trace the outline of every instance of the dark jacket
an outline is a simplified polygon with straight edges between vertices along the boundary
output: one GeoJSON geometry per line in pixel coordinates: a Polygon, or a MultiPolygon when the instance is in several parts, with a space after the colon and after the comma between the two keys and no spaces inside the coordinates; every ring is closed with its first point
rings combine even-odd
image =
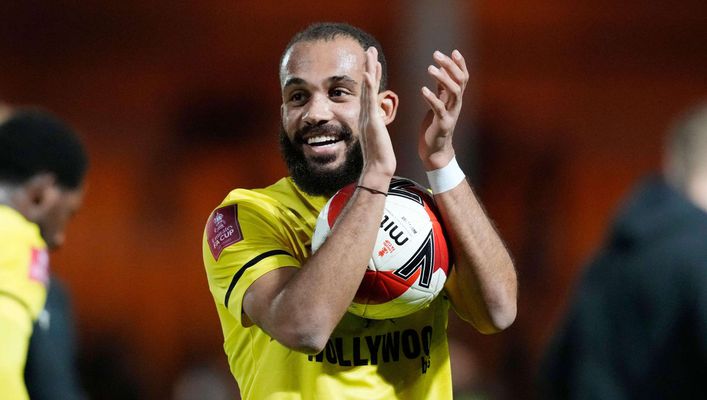
{"type": "Polygon", "coordinates": [[[654,177],[641,185],[619,212],[606,243],[589,265],[578,287],[563,327],[552,342],[541,370],[541,384],[544,398],[567,399],[707,399],[707,214],[661,180],[654,177]]]}
{"type": "Polygon", "coordinates": [[[78,383],[78,376],[75,357],[75,336],[73,316],[69,293],[60,280],[52,276],[47,294],[47,298],[44,310],[35,324],[30,342],[25,370],[25,379],[28,392],[32,400],[78,400],[84,398],[78,383]]]}

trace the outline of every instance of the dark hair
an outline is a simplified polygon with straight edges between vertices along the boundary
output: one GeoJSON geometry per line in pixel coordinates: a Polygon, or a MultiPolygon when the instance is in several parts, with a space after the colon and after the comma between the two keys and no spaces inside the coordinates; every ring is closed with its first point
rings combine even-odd
{"type": "Polygon", "coordinates": [[[39,173],[51,173],[55,175],[58,185],[66,189],[76,189],[82,184],[88,164],[88,157],[81,142],[71,128],[50,113],[41,110],[24,108],[15,110],[4,123],[0,123],[0,181],[18,184],[23,183],[39,173]]]}
{"type": "Polygon", "coordinates": [[[345,23],[322,22],[311,24],[305,29],[294,35],[286,47],[280,59],[280,66],[281,68],[285,56],[294,45],[300,42],[310,42],[319,40],[330,41],[338,37],[348,37],[358,42],[365,51],[372,46],[376,48],[378,52],[378,60],[381,64],[382,68],[380,87],[381,92],[387,88],[387,66],[382,47],[376,38],[361,29],[345,23]]]}

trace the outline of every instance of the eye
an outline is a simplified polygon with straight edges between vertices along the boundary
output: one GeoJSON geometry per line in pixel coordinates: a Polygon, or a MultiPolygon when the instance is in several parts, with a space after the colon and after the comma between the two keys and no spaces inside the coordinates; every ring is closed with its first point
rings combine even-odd
{"type": "Polygon", "coordinates": [[[291,102],[297,103],[301,103],[305,101],[306,99],[305,93],[304,93],[300,91],[296,91],[290,95],[289,100],[291,102]]]}
{"type": "Polygon", "coordinates": [[[329,93],[330,97],[341,97],[346,95],[349,94],[349,91],[345,89],[340,88],[331,89],[329,93]]]}

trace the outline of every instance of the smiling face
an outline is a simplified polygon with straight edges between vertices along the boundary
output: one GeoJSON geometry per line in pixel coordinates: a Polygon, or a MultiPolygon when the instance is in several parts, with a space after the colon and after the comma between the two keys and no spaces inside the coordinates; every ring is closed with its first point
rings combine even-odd
{"type": "Polygon", "coordinates": [[[361,45],[353,39],[342,36],[329,41],[321,40],[300,42],[293,45],[283,59],[280,75],[283,102],[281,108],[282,118],[281,147],[291,175],[300,188],[311,194],[330,195],[345,185],[358,179],[363,163],[359,141],[358,119],[360,110],[360,88],[363,77],[365,54],[361,45]]]}

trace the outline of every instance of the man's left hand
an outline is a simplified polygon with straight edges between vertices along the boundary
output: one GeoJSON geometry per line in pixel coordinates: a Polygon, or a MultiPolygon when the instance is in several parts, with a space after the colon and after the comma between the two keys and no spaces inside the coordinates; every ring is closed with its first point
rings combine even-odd
{"type": "Polygon", "coordinates": [[[455,155],[452,145],[452,138],[454,129],[461,111],[463,93],[469,79],[469,75],[464,58],[458,50],[454,50],[450,57],[436,50],[433,57],[438,66],[432,65],[428,66],[428,73],[437,81],[437,94],[426,87],[422,87],[422,95],[430,108],[422,123],[418,146],[418,153],[427,171],[438,169],[447,165],[455,155]]]}

